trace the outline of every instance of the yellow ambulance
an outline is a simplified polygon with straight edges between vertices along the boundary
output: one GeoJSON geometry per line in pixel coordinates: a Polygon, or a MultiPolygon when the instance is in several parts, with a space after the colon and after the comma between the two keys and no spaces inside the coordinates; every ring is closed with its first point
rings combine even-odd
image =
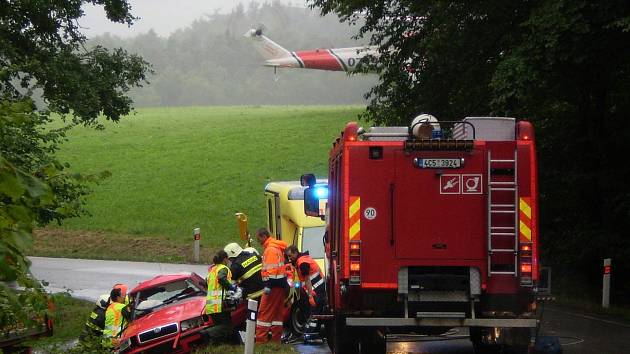
{"type": "MultiPolygon", "coordinates": [[[[267,213],[267,225],[271,234],[289,244],[295,245],[301,252],[308,251],[310,255],[319,265],[322,272],[326,273],[326,269],[324,265],[324,259],[325,255],[323,238],[325,230],[325,222],[321,219],[316,217],[306,216],[304,212],[304,190],[306,187],[301,186],[299,181],[285,181],[283,182],[271,182],[266,185],[265,190],[265,198],[267,213]]],[[[325,179],[317,182],[326,183],[325,179]]]]}

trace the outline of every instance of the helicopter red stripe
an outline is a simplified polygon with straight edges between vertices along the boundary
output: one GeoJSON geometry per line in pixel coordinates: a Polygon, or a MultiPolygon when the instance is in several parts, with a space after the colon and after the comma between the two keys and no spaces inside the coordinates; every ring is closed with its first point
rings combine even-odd
{"type": "Polygon", "coordinates": [[[309,51],[300,51],[294,52],[300,59],[304,64],[305,68],[313,69],[317,69],[339,71],[344,71],[343,67],[341,66],[339,62],[329,51],[324,49],[309,51]]]}

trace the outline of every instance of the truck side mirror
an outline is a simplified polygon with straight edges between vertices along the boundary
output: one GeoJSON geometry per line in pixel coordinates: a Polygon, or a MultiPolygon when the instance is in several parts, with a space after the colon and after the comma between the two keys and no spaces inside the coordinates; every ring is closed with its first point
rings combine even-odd
{"type": "Polygon", "coordinates": [[[328,185],[313,185],[313,186],[306,188],[304,192],[304,211],[307,216],[320,217],[324,216],[325,204],[327,200],[328,194],[328,185]],[[322,204],[324,205],[322,209],[322,204]]]}

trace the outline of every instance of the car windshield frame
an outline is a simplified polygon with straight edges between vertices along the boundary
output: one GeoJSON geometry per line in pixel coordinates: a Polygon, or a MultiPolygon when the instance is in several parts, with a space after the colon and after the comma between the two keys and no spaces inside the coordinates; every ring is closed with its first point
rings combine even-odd
{"type": "Polygon", "coordinates": [[[189,278],[178,279],[170,282],[163,283],[147,289],[144,289],[134,294],[134,304],[132,314],[132,319],[136,319],[146,315],[164,306],[178,302],[193,296],[205,296],[205,290],[199,282],[194,279],[189,277],[189,278]],[[138,309],[139,305],[148,300],[155,300],[160,302],[153,306],[143,309],[138,309]]]}

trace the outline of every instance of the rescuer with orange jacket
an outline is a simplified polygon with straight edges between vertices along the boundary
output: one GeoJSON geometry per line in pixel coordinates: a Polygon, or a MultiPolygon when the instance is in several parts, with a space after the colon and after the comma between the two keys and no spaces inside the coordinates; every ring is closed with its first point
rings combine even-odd
{"type": "Polygon", "coordinates": [[[280,342],[282,334],[283,326],[284,302],[288,285],[286,271],[284,254],[287,244],[283,241],[273,239],[266,228],[261,228],[256,233],[257,239],[263,247],[262,266],[261,274],[264,285],[263,294],[260,302],[256,327],[256,343],[264,343],[268,341],[268,333],[271,332],[271,341],[280,342]]]}
{"type": "Polygon", "coordinates": [[[305,342],[314,339],[318,339],[321,324],[312,318],[312,315],[317,315],[321,314],[326,303],[326,296],[324,276],[316,261],[309,255],[308,251],[301,254],[296,246],[292,245],[287,247],[286,252],[287,257],[296,268],[299,280],[302,284],[308,299],[309,306],[305,309],[305,314],[308,319],[305,330],[304,336],[305,342]]]}

